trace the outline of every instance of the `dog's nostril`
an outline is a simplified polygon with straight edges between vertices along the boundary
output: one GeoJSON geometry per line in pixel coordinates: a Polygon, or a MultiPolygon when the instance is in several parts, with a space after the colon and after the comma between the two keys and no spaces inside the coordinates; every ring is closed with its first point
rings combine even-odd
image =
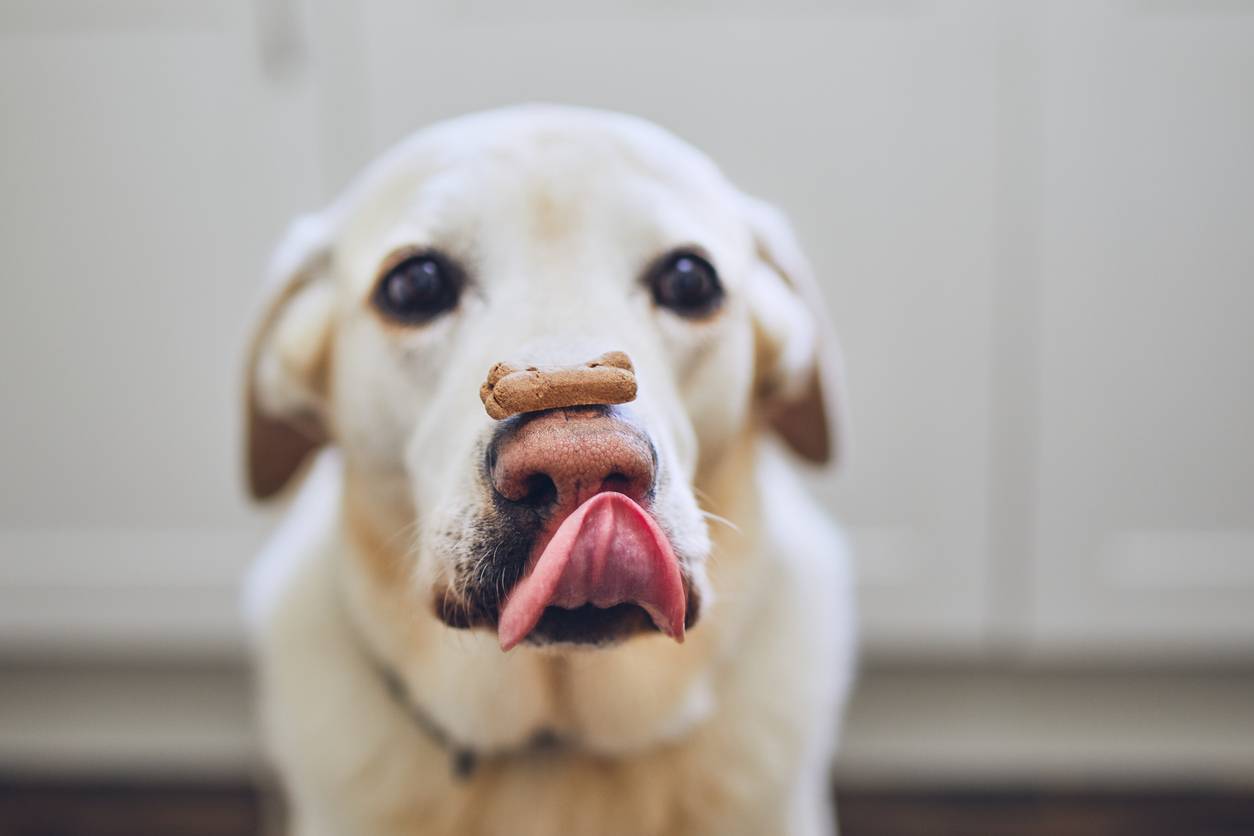
{"type": "Polygon", "coordinates": [[[601,491],[614,492],[626,494],[631,494],[632,480],[622,472],[613,471],[602,482],[601,491]]]}
{"type": "Polygon", "coordinates": [[[523,495],[517,502],[532,507],[542,507],[550,505],[557,500],[558,493],[556,485],[550,476],[544,473],[533,473],[523,481],[523,495]]]}

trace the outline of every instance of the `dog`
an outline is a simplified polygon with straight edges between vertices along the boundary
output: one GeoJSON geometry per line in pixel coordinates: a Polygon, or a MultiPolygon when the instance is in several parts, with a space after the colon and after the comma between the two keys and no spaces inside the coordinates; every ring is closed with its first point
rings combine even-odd
{"type": "Polygon", "coordinates": [[[841,360],[815,281],[790,227],[777,210],[737,190],[705,156],[657,126],[622,114],[535,104],[462,117],[422,130],[376,161],[329,208],[295,222],[278,251],[246,364],[246,430],[249,489],[257,500],[283,498],[288,510],[249,578],[246,595],[266,746],[283,784],[296,836],[413,836],[417,834],[830,834],[835,828],[828,772],[854,664],[854,631],[849,562],[842,536],[803,487],[798,462],[834,463],[842,449],[841,360]],[[484,409],[494,379],[517,372],[535,375],[534,409],[490,416],[484,409]],[[584,403],[582,369],[627,375],[631,394],[584,403]],[[618,370],[591,361],[608,353],[623,358],[618,370]],[[561,388],[567,401],[544,400],[561,388]]]}

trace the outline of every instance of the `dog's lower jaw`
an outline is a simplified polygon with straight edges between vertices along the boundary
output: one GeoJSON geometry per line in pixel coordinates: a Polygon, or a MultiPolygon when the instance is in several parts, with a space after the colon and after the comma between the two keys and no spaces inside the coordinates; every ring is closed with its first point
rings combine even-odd
{"type": "MultiPolygon", "coordinates": [[[[522,643],[535,647],[572,647],[595,648],[613,646],[640,636],[660,635],[661,631],[652,618],[644,609],[634,604],[626,603],[607,608],[598,608],[590,604],[572,610],[550,606],[522,643]]],[[[479,629],[495,631],[499,622],[500,604],[466,599],[445,588],[437,590],[433,597],[433,611],[436,617],[448,627],[468,630],[479,629]]],[[[695,585],[685,576],[683,581],[686,597],[684,628],[690,631],[698,622],[701,611],[701,597],[695,585]]]]}

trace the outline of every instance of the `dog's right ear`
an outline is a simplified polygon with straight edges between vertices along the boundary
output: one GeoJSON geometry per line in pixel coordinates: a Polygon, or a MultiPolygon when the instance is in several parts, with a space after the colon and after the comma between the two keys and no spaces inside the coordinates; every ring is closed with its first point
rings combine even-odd
{"type": "Polygon", "coordinates": [[[248,350],[245,384],[246,465],[249,489],[254,499],[265,500],[279,493],[313,452],[328,441],[329,431],[326,417],[331,335],[334,312],[334,289],[329,270],[330,255],[327,222],[319,216],[306,216],[292,224],[272,260],[265,293],[248,350]]]}

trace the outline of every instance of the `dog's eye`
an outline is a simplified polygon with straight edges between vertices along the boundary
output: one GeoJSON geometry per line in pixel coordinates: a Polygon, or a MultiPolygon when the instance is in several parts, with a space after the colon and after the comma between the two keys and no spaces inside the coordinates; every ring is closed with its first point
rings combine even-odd
{"type": "Polygon", "coordinates": [[[434,253],[418,253],[406,257],[387,270],[377,286],[373,299],[374,306],[387,317],[405,324],[420,324],[430,320],[456,306],[462,286],[461,274],[454,265],[442,256],[434,253]]]}
{"type": "Polygon", "coordinates": [[[702,257],[685,250],[673,253],[662,259],[650,273],[649,279],[655,303],[686,317],[701,317],[716,310],[723,299],[723,288],[714,267],[702,257]]]}

